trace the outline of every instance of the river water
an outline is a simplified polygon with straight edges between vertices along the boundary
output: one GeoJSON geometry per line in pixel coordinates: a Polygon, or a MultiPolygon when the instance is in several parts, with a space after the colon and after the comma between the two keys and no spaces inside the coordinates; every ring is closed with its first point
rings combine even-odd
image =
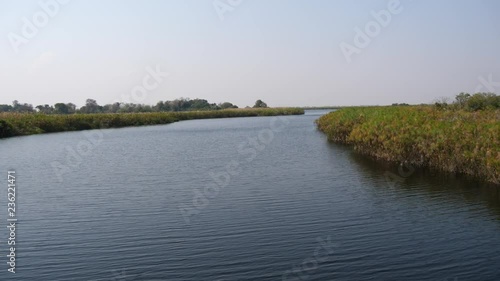
{"type": "Polygon", "coordinates": [[[316,130],[314,122],[325,111],[308,111],[302,116],[235,118],[185,121],[167,125],[80,132],[70,132],[22,137],[0,140],[1,170],[5,180],[0,195],[2,218],[0,280],[236,280],[500,280],[500,193],[496,187],[465,178],[395,167],[378,163],[358,155],[349,147],[328,143],[324,135],[316,130]],[[16,233],[16,274],[7,272],[7,170],[16,171],[17,228],[16,233]]]}

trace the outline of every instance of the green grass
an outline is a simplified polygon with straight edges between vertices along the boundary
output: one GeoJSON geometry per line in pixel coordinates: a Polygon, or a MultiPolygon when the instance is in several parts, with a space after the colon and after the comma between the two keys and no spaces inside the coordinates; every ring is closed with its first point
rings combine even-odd
{"type": "Polygon", "coordinates": [[[293,108],[266,108],[264,109],[232,109],[212,111],[167,112],[144,113],[90,114],[54,115],[21,113],[0,113],[0,138],[46,133],[95,129],[128,127],[133,126],[167,124],[184,120],[218,118],[244,117],[263,116],[294,115],[304,114],[303,109],[293,108]]]}
{"type": "Polygon", "coordinates": [[[433,168],[448,172],[467,174],[495,183],[500,184],[500,110],[487,110],[472,112],[461,110],[440,110],[430,106],[393,106],[387,107],[347,108],[323,116],[316,121],[319,129],[327,134],[329,141],[353,145],[355,150],[375,158],[393,162],[406,163],[416,166],[433,168]]]}

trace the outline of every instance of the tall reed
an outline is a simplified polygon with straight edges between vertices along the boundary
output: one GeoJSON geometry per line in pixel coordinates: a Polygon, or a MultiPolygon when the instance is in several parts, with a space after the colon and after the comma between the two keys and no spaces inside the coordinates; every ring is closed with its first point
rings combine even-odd
{"type": "Polygon", "coordinates": [[[123,113],[91,114],[51,115],[27,113],[0,113],[0,138],[25,135],[56,132],[86,130],[91,129],[114,128],[134,126],[165,124],[185,120],[197,119],[220,118],[264,116],[291,115],[299,115],[304,114],[304,110],[296,108],[264,108],[262,109],[232,109],[212,111],[167,112],[141,113],[123,113]]]}
{"type": "Polygon", "coordinates": [[[500,110],[488,110],[473,112],[461,110],[440,110],[430,106],[383,107],[346,108],[323,116],[316,121],[318,128],[325,133],[330,141],[354,145],[355,150],[375,158],[395,162],[403,162],[416,166],[429,167],[448,172],[467,174],[481,178],[494,183],[500,183],[500,110]]]}

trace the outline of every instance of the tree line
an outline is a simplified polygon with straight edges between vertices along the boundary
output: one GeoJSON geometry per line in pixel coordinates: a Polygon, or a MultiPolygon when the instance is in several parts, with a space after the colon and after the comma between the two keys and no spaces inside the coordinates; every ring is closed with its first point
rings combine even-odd
{"type": "Polygon", "coordinates": [[[474,111],[492,109],[500,109],[500,96],[493,93],[476,93],[472,95],[471,94],[462,92],[456,96],[454,101],[450,103],[447,99],[436,102],[435,106],[440,109],[463,109],[469,111],[474,111]]]}
{"type": "MultiPolygon", "coordinates": [[[[152,112],[168,112],[191,111],[203,111],[229,109],[239,107],[229,102],[218,103],[210,103],[204,99],[195,99],[181,98],[173,100],[160,101],[155,105],[151,105],[128,103],[124,103],[116,102],[112,104],[99,105],[95,99],[87,99],[85,105],[79,108],[74,103],[57,103],[53,105],[39,105],[34,108],[32,104],[22,103],[16,100],[11,105],[5,104],[0,104],[0,112],[36,113],[51,114],[73,114],[77,113],[81,114],[104,113],[129,113],[152,112]]],[[[254,108],[268,108],[267,104],[260,99],[255,102],[254,108]]]]}

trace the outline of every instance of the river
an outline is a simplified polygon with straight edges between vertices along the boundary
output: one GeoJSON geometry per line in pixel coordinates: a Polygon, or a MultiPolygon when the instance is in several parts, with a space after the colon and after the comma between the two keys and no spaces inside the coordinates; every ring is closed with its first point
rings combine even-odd
{"type": "MultiPolygon", "coordinates": [[[[7,230],[4,225],[0,230],[2,251],[0,280],[173,280],[231,281],[236,280],[430,280],[441,281],[500,280],[500,193],[498,188],[465,178],[395,167],[378,163],[357,154],[349,147],[328,143],[325,136],[316,129],[314,122],[324,111],[308,111],[302,116],[234,118],[184,121],[175,124],[81,132],[70,132],[12,138],[0,140],[1,170],[6,180],[8,170],[15,170],[17,187],[16,274],[7,273],[7,230]]],[[[0,193],[3,224],[7,225],[7,180],[0,193]]]]}

